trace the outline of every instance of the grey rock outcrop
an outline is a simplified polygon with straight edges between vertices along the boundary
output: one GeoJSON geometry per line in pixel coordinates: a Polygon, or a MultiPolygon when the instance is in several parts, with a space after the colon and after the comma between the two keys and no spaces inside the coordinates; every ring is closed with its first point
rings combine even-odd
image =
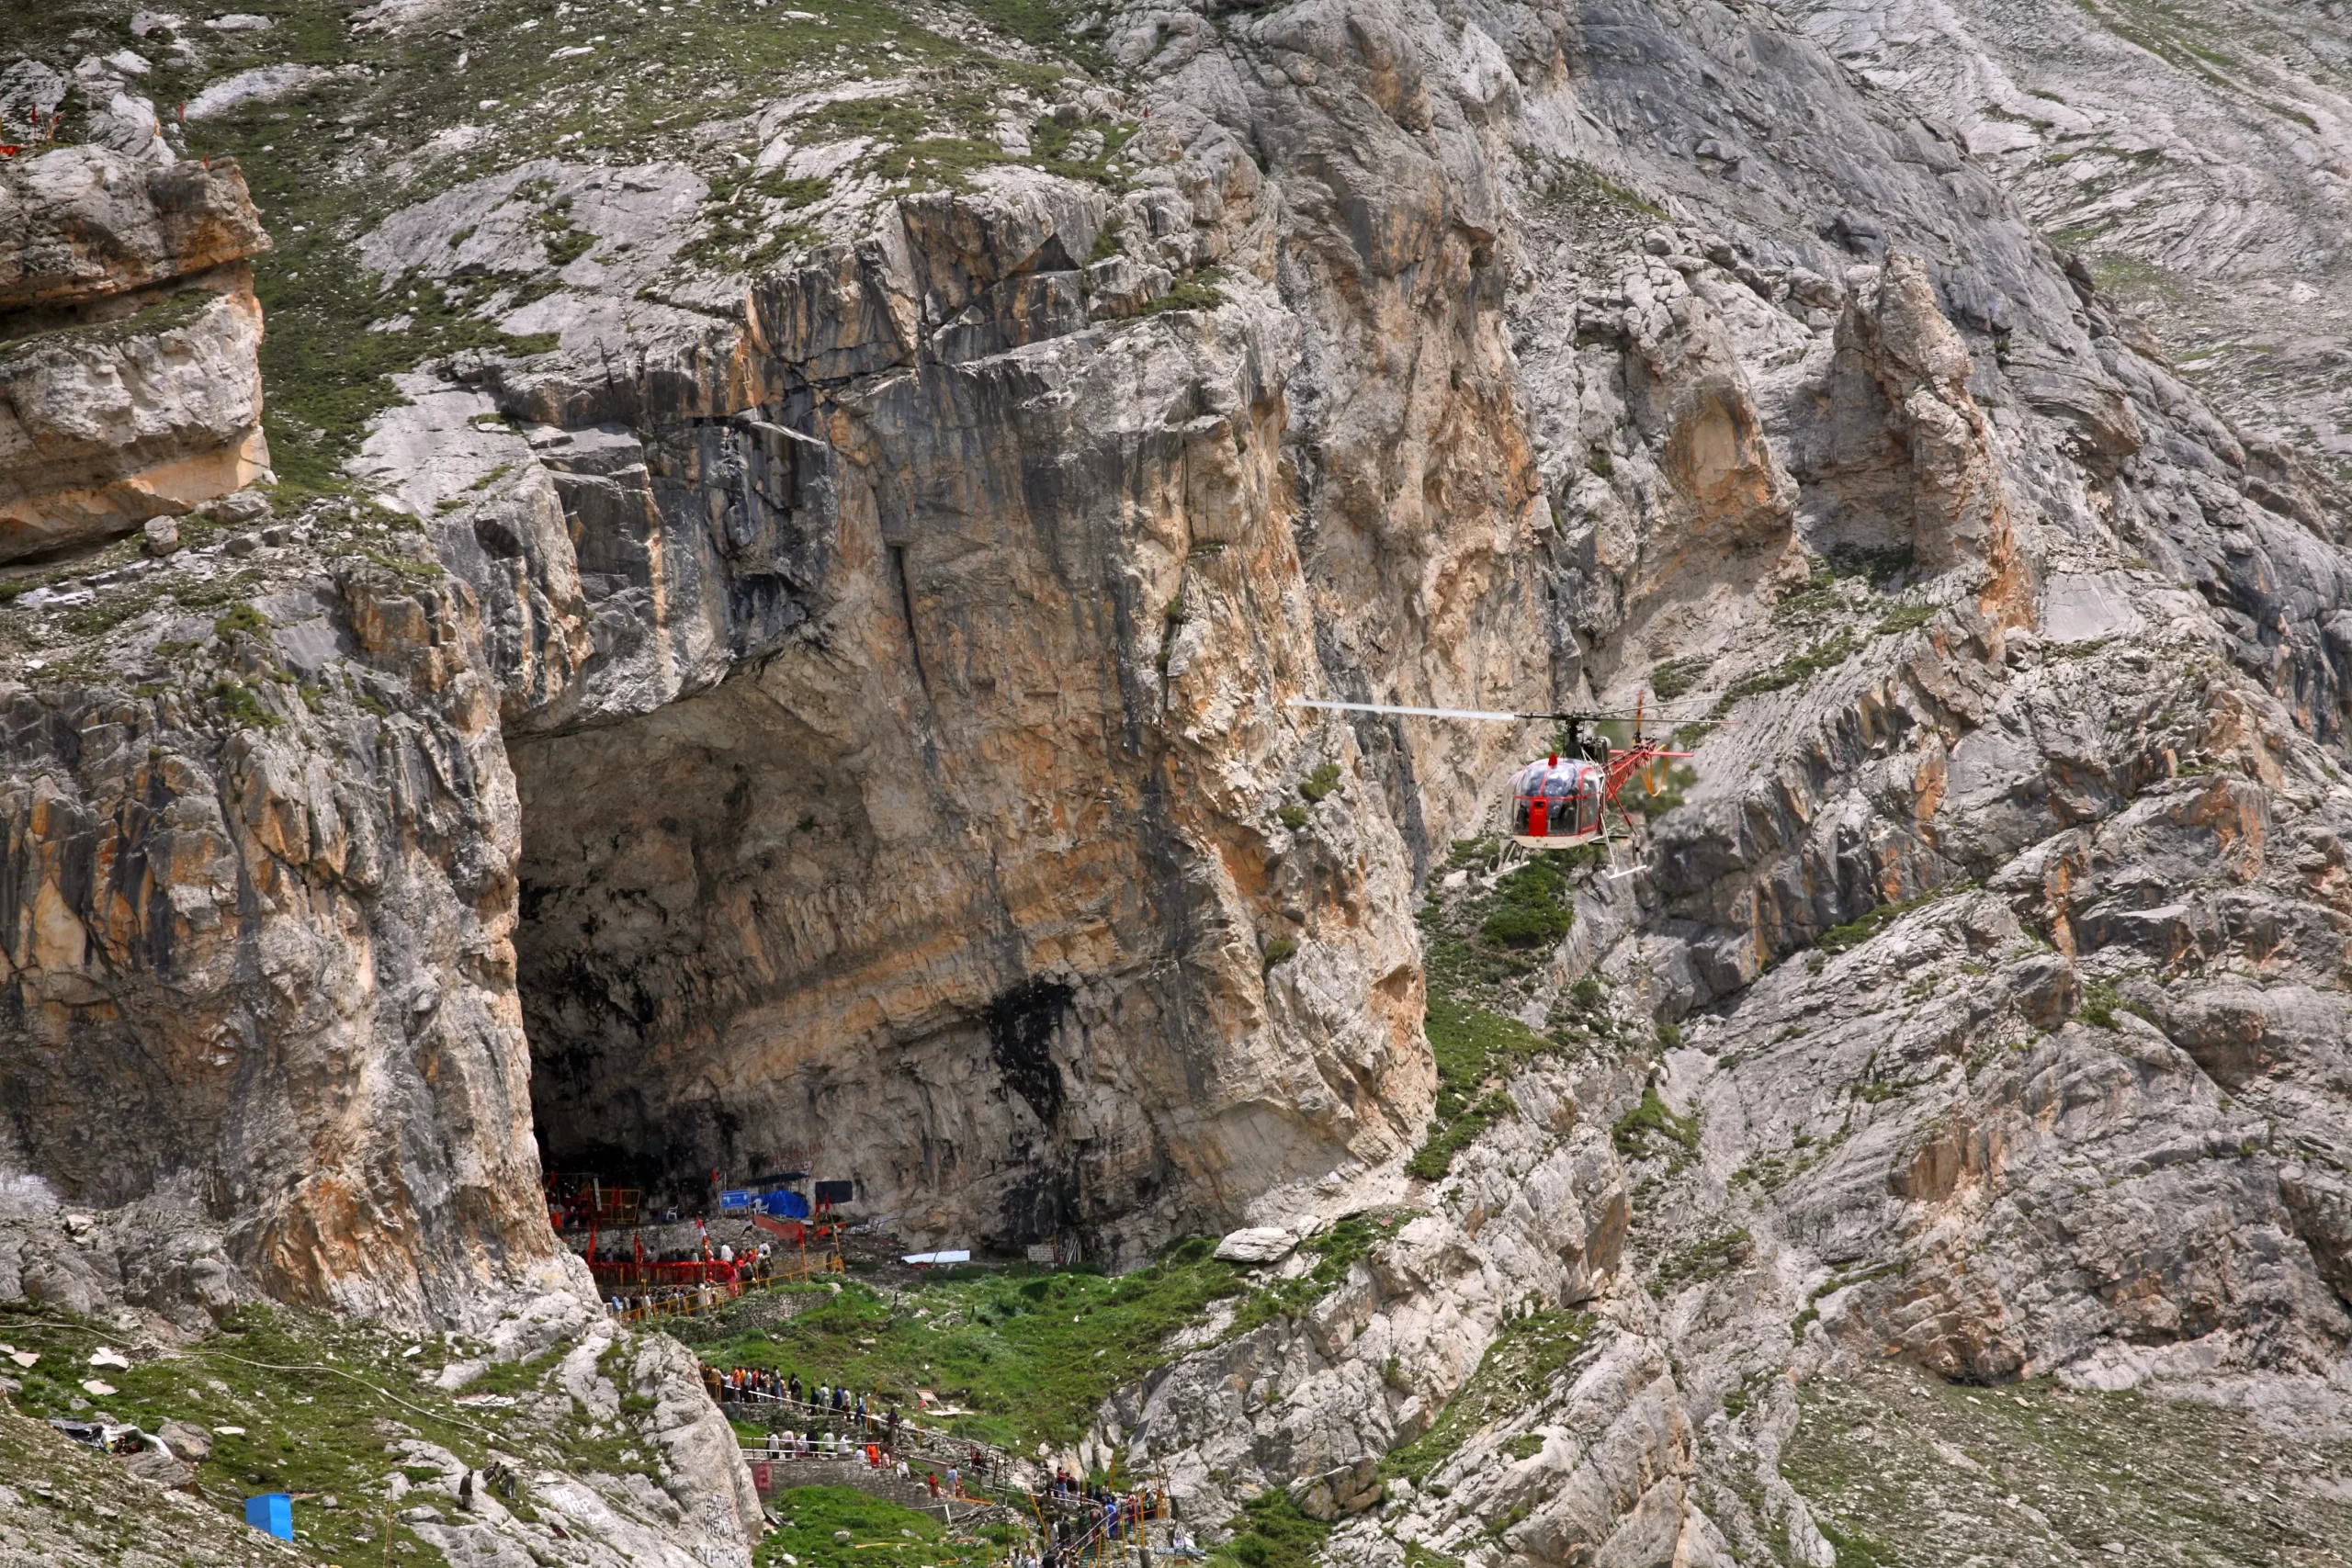
{"type": "MultiPolygon", "coordinates": [[[[1406,915],[1409,874],[1383,812],[1351,791],[1301,832],[1276,811],[1317,765],[1351,766],[1349,737],[1311,735],[1278,705],[1313,683],[1313,641],[1283,519],[1285,318],[1248,272],[1265,232],[1255,169],[1220,132],[1163,150],[1195,185],[1241,193],[1196,239],[1236,271],[1224,305],[1114,328],[1090,324],[1076,268],[1107,221],[1098,195],[1051,177],[989,175],[975,195],[910,198],[882,213],[873,238],[753,288],[741,343],[683,336],[623,388],[583,355],[487,374],[488,396],[525,422],[523,437],[480,455],[513,474],[444,536],[444,559],[482,587],[528,830],[523,881],[535,914],[520,961],[549,1158],[659,1157],[671,1179],[817,1144],[913,1237],[1029,1243],[1083,1228],[1113,1247],[1152,1247],[1201,1213],[1236,1216],[1242,1196],[1399,1151],[1429,1093],[1406,915]],[[636,795],[645,815],[616,836],[616,803],[636,795]],[[1280,939],[1300,953],[1271,972],[1261,954],[1280,939]]],[[[411,419],[458,423],[482,404],[424,400],[411,419]]],[[[1174,184],[1150,199],[1187,211],[1174,184]]]]}
{"type": "Polygon", "coordinates": [[[235,164],[149,164],[93,144],[0,162],[0,562],[89,545],[270,477],[257,355],[263,327],[248,260],[269,246],[235,164]]]}
{"type": "Polygon", "coordinates": [[[1965,147],[2075,258],[2080,281],[2099,280],[2113,295],[2084,301],[2095,333],[2125,336],[2152,350],[2151,329],[2204,393],[2262,444],[2294,448],[2326,470],[2352,448],[2352,414],[2334,370],[2347,332],[2344,231],[2352,123],[2346,71],[2352,42],[2345,16],[2330,8],[2232,0],[2176,14],[2143,8],[2012,7],[1975,3],[1853,5],[1842,0],[1801,0],[1783,13],[1874,85],[1899,95],[1937,137],[1965,147]]]}

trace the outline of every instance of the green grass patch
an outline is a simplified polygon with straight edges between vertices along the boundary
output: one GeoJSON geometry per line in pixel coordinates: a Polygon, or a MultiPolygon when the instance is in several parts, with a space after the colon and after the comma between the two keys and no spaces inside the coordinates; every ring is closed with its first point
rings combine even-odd
{"type": "Polygon", "coordinates": [[[1092,29],[1077,30],[1088,9],[1081,6],[1055,4],[1053,0],[966,0],[966,7],[1000,31],[1036,49],[1064,55],[1097,73],[1109,69],[1109,57],[1091,35],[1092,29]]]}
{"type": "Polygon", "coordinates": [[[1566,875],[1547,857],[1539,857],[1502,877],[1496,885],[1488,908],[1478,928],[1480,940],[1498,946],[1521,949],[1555,945],[1572,929],[1573,915],[1566,875]]]}
{"type": "Polygon", "coordinates": [[[1251,1294],[1236,1314],[1232,1332],[1239,1333],[1279,1317],[1296,1317],[1343,1282],[1353,1264],[1387,1242],[1420,1211],[1407,1209],[1387,1209],[1347,1216],[1303,1242],[1300,1250],[1315,1259],[1310,1269],[1296,1278],[1278,1281],[1251,1294]]]}
{"type": "Polygon", "coordinates": [[[270,623],[248,603],[232,606],[214,620],[214,633],[224,641],[237,636],[258,636],[267,631],[270,623]]]}
{"type": "Polygon", "coordinates": [[[1713,660],[1701,655],[1663,661],[1652,669],[1649,682],[1651,692],[1662,701],[1672,701],[1684,695],[1700,682],[1712,666],[1713,660]]]}
{"type": "Polygon", "coordinates": [[[278,721],[276,716],[267,710],[253,689],[240,681],[224,677],[213,682],[208,694],[220,707],[225,716],[236,723],[266,729],[275,728],[278,721]]]}
{"type": "Polygon", "coordinates": [[[707,1362],[797,1372],[805,1383],[841,1382],[913,1413],[919,1388],[971,1412],[945,1421],[951,1431],[1026,1451],[1041,1439],[1065,1445],[1080,1437],[1108,1393],[1160,1364],[1161,1347],[1173,1333],[1205,1317],[1216,1303],[1250,1291],[1238,1270],[1210,1257],[1214,1243],[1200,1238],[1182,1245],[1154,1265],[1114,1278],[1080,1270],[1047,1272],[1025,1267],[980,1275],[933,1277],[905,1292],[886,1293],[854,1281],[814,1307],[765,1328],[734,1328],[731,1314],[680,1325],[678,1331],[707,1362]]]}
{"type": "Polygon", "coordinates": [[[1408,1174],[1421,1179],[1437,1180],[1450,1172],[1453,1157],[1488,1127],[1511,1113],[1510,1098],[1490,1084],[1521,1064],[1553,1046],[1553,1043],[1516,1020],[1432,994],[1425,1019],[1425,1030],[1435,1061],[1439,1080],[1430,1131],[1406,1167],[1408,1174]]]}
{"type": "Polygon", "coordinates": [[[1718,1278],[1747,1263],[1755,1254],[1752,1238],[1747,1229],[1741,1228],[1702,1238],[1679,1250],[1659,1263],[1646,1286],[1652,1297],[1662,1300],[1690,1285],[1718,1278]]]}
{"type": "Polygon", "coordinates": [[[942,1523],[933,1517],[850,1487],[824,1485],[786,1488],[775,1494],[767,1506],[786,1525],[763,1538],[753,1560],[758,1568],[783,1568],[787,1555],[804,1568],[876,1568],[985,1562],[985,1550],[977,1543],[962,1546],[947,1541],[942,1523]],[[846,1530],[850,1540],[837,1542],[836,1534],[846,1530]]]}
{"type": "Polygon", "coordinates": [[[1209,267],[1187,274],[1176,279],[1169,293],[1147,303],[1136,312],[1141,317],[1176,311],[1214,310],[1227,303],[1227,296],[1219,286],[1226,275],[1221,268],[1209,267]]]}
{"type": "MultiPolygon", "coordinates": [[[[297,1495],[294,1522],[316,1561],[372,1564],[387,1555],[385,1480],[396,1472],[430,1488],[441,1472],[403,1460],[387,1446],[404,1436],[438,1445],[476,1469],[488,1468],[493,1448],[534,1467],[613,1474],[652,1473],[654,1443],[625,1429],[591,1436],[589,1420],[566,1399],[560,1416],[543,1421],[511,1409],[464,1408],[418,1378],[439,1365],[448,1348],[427,1337],[427,1354],[411,1360],[400,1353],[413,1340],[290,1309],[241,1308],[219,1331],[163,1356],[133,1355],[134,1366],[105,1374],[119,1392],[93,1402],[78,1388],[82,1360],[97,1343],[123,1344],[114,1330],[36,1302],[0,1303],[0,1339],[43,1357],[30,1371],[9,1369],[25,1385],[16,1403],[29,1416],[88,1417],[96,1409],[153,1431],[169,1419],[187,1420],[214,1433],[214,1453],[197,1472],[200,1500],[237,1520],[249,1493],[283,1490],[297,1495]],[[344,1506],[325,1510],[309,1496],[337,1494],[344,1506]]],[[[519,1369],[498,1367],[473,1386],[521,1393],[546,1387],[554,1358],[519,1369]]],[[[405,1527],[394,1519],[388,1547],[394,1562],[438,1561],[405,1527]]],[[[429,1490],[410,1501],[451,1504],[447,1494],[429,1490]]]]}
{"type": "Polygon", "coordinates": [[[1459,841],[1437,874],[1417,915],[1430,994],[1492,1009],[1514,1010],[1529,999],[1527,986],[1572,925],[1569,878],[1573,871],[1597,864],[1604,852],[1596,844],[1565,852],[1549,852],[1487,887],[1479,877],[1498,863],[1498,841],[1483,837],[1459,841]],[[1442,889],[1443,874],[1458,870],[1471,871],[1474,879],[1461,890],[1442,889]]]}
{"type": "Polygon", "coordinates": [[[1746,697],[1785,689],[1810,680],[1842,664],[1860,645],[1851,632],[1842,632],[1767,670],[1751,673],[1732,683],[1715,705],[1714,714],[1719,717],[1746,697]]]}
{"type": "Polygon", "coordinates": [[[1853,919],[1826,930],[1815,940],[1814,946],[1820,953],[1833,955],[1842,953],[1865,943],[1903,916],[1939,897],[1941,893],[1931,893],[1906,901],[1883,903],[1853,919]]]}

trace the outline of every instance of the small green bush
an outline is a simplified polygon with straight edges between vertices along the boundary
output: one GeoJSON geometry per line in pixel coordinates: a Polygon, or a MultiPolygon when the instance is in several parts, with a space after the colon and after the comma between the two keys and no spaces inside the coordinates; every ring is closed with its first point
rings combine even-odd
{"type": "Polygon", "coordinates": [[[1227,297],[1218,285],[1225,276],[1220,268],[1205,268],[1177,279],[1169,293],[1144,305],[1137,313],[1144,316],[1180,311],[1214,310],[1227,303],[1227,297]]]}
{"type": "Polygon", "coordinates": [[[1242,1517],[1234,1522],[1234,1533],[1211,1553],[1210,1562],[1227,1568],[1313,1568],[1333,1528],[1305,1514],[1282,1488],[1276,1486],[1244,1505],[1242,1517]]]}
{"type": "Polygon", "coordinates": [[[1326,762],[1314,769],[1300,784],[1299,793],[1310,803],[1319,803],[1337,790],[1342,773],[1337,763],[1326,762]]]}
{"type": "Polygon", "coordinates": [[[1549,858],[1539,858],[1506,875],[1497,886],[1495,905],[1478,927],[1481,939],[1495,945],[1521,950],[1549,945],[1565,937],[1573,926],[1573,910],[1567,900],[1567,878],[1549,858]]]}
{"type": "Polygon", "coordinates": [[[1280,937],[1267,943],[1263,951],[1263,969],[1270,972],[1272,968],[1295,956],[1298,947],[1296,942],[1287,937],[1280,937]]]}
{"type": "Polygon", "coordinates": [[[1700,1119],[1696,1110],[1687,1116],[1678,1116],[1667,1107],[1654,1083],[1645,1086],[1642,1100],[1612,1125],[1612,1142],[1622,1156],[1634,1159],[1663,1151],[1670,1164],[1678,1168],[1698,1154],[1701,1134],[1700,1119]],[[1663,1140],[1667,1147],[1661,1150],[1653,1146],[1653,1140],[1663,1140]]]}
{"type": "Polygon", "coordinates": [[[214,623],[215,634],[225,640],[238,635],[257,635],[268,629],[269,623],[250,604],[239,604],[217,617],[214,623]]]}
{"type": "Polygon", "coordinates": [[[1692,656],[1663,662],[1654,667],[1650,676],[1650,691],[1662,701],[1671,701],[1688,694],[1704,676],[1713,662],[1705,657],[1692,656]]]}
{"type": "Polygon", "coordinates": [[[278,721],[262,704],[253,690],[236,680],[224,678],[214,682],[209,693],[221,706],[225,714],[233,721],[263,728],[273,728],[278,721]]]}

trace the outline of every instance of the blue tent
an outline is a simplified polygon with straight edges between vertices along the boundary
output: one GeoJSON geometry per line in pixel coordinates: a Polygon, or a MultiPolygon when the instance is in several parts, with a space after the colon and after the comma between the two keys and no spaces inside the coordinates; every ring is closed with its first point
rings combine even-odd
{"type": "Polygon", "coordinates": [[[250,1496],[245,1500],[244,1517],[249,1526],[265,1531],[279,1539],[290,1541],[294,1539],[289,1494],[274,1493],[250,1496]]]}

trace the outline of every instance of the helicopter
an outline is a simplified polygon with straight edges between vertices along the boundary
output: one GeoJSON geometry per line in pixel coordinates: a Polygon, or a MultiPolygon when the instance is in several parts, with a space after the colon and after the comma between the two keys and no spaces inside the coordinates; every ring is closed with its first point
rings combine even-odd
{"type": "Polygon", "coordinates": [[[1581,710],[1512,712],[1348,703],[1293,697],[1287,705],[1297,708],[1478,722],[1520,723],[1541,720],[1566,727],[1564,745],[1544,759],[1528,763],[1513,779],[1506,837],[1515,845],[1536,851],[1573,850],[1608,838],[1607,812],[1613,807],[1629,832],[1634,823],[1617,798],[1622,789],[1638,774],[1648,783],[1657,763],[1691,757],[1692,752],[1668,750],[1663,742],[1642,739],[1645,693],[1630,714],[1581,710]],[[1604,721],[1629,719],[1634,725],[1630,748],[1602,741],[1597,749],[1585,739],[1588,728],[1604,721]]]}

